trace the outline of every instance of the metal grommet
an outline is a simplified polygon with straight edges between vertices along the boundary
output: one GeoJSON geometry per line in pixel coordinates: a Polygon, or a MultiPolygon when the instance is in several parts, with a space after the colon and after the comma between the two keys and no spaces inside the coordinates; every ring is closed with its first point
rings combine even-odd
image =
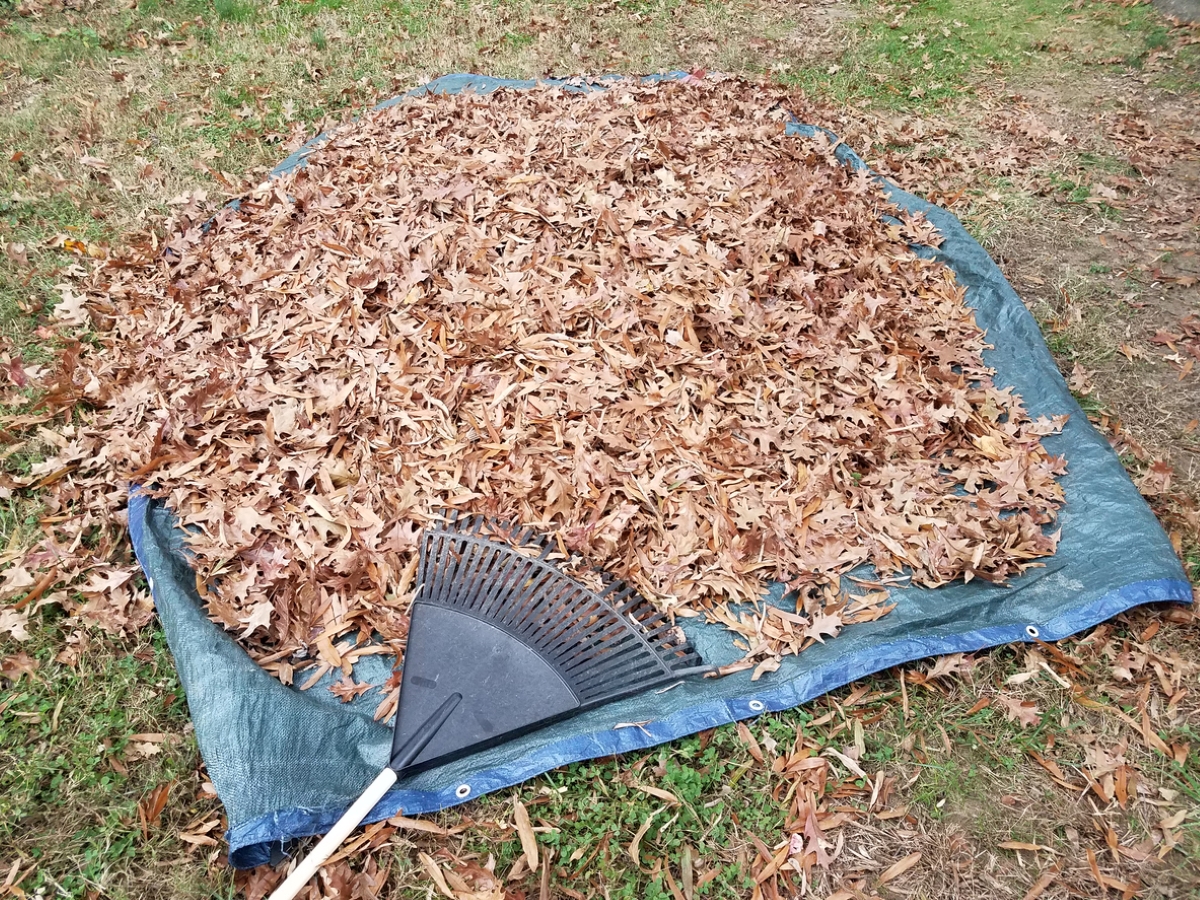
{"type": "Polygon", "coordinates": [[[759,700],[752,700],[747,704],[751,710],[755,712],[760,712],[764,710],[765,706],[763,702],[759,700]]]}
{"type": "Polygon", "coordinates": [[[471,793],[471,788],[469,784],[462,784],[457,787],[455,794],[458,799],[466,799],[471,793]]]}
{"type": "Polygon", "coordinates": [[[1040,633],[1037,627],[1033,625],[1028,625],[1026,628],[1026,632],[1029,637],[1036,639],[1040,637],[1040,633]]]}

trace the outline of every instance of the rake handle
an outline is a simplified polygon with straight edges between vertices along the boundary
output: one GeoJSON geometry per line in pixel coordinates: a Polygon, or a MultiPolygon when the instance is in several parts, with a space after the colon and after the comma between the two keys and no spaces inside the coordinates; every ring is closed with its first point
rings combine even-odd
{"type": "Polygon", "coordinates": [[[371,810],[397,781],[398,775],[391,767],[383,769],[377,777],[342,816],[307,856],[303,858],[287,878],[270,896],[269,900],[292,900],[343,842],[357,827],[371,810]]]}
{"type": "Polygon", "coordinates": [[[272,894],[268,900],[293,900],[322,865],[337,849],[397,781],[400,773],[419,756],[461,701],[463,696],[457,692],[450,695],[432,715],[418,727],[408,740],[401,746],[392,760],[335,824],[331,829],[272,894]]]}

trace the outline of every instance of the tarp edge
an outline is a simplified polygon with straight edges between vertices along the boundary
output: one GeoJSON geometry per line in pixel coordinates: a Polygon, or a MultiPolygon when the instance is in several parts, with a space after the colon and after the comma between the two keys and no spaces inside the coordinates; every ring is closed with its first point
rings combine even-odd
{"type": "MultiPolygon", "coordinates": [[[[701,731],[761,715],[790,709],[854,681],[905,663],[943,654],[975,652],[1008,643],[1059,640],[1092,627],[1137,606],[1158,602],[1191,603],[1193,596],[1191,584],[1185,580],[1157,579],[1128,584],[1048,623],[988,628],[935,640],[907,639],[875,647],[814,671],[802,693],[792,683],[769,687],[762,680],[753,696],[696,705],[644,726],[594,734],[584,747],[571,747],[582,742],[572,738],[543,746],[534,753],[480,777],[465,796],[458,796],[459,785],[437,792],[396,789],[386,795],[364,821],[377,822],[402,814],[412,816],[456,806],[481,794],[508,788],[563,765],[651,748],[701,731]]],[[[279,845],[285,838],[326,833],[345,810],[338,808],[319,810],[298,808],[271,813],[229,831],[226,836],[230,846],[230,863],[238,868],[249,868],[269,862],[272,844],[279,845]]]]}

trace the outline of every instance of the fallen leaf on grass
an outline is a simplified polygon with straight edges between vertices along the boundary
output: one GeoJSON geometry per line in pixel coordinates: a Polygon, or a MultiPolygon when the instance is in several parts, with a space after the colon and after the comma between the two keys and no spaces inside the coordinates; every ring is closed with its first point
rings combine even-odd
{"type": "Polygon", "coordinates": [[[1061,863],[1057,862],[1045,870],[1034,883],[1022,898],[1022,900],[1038,900],[1054,880],[1057,876],[1061,869],[1061,863]]]}
{"type": "Polygon", "coordinates": [[[1093,849],[1089,847],[1086,851],[1087,861],[1092,875],[1102,893],[1106,894],[1110,889],[1123,892],[1128,888],[1127,884],[1102,873],[1099,867],[1097,858],[1093,849]]]}
{"type": "Polygon", "coordinates": [[[877,885],[882,885],[894,880],[902,875],[918,863],[922,858],[922,853],[918,852],[913,852],[886,869],[879,877],[877,881],[877,885]]]}
{"type": "Polygon", "coordinates": [[[129,735],[128,740],[139,742],[162,743],[173,743],[179,740],[178,735],[161,732],[147,732],[143,733],[136,733],[129,735]]]}
{"type": "Polygon", "coordinates": [[[752,873],[752,877],[757,885],[770,885],[774,883],[779,871],[788,860],[791,848],[790,841],[786,841],[773,852],[755,836],[751,835],[759,852],[758,859],[752,873]],[[759,861],[763,865],[757,865],[759,861]]]}
{"type": "Polygon", "coordinates": [[[1163,345],[1169,347],[1172,351],[1176,350],[1176,344],[1182,340],[1184,336],[1169,332],[1164,329],[1159,329],[1151,339],[1152,343],[1163,345]]]}
{"type": "Polygon", "coordinates": [[[789,848],[789,855],[802,858],[809,854],[813,855],[811,862],[822,868],[828,868],[834,858],[826,851],[825,847],[828,842],[825,835],[820,827],[812,802],[805,805],[802,832],[791,836],[789,848]]]}
{"type": "Polygon", "coordinates": [[[538,846],[527,809],[520,799],[514,799],[514,820],[527,865],[531,871],[537,871],[539,863],[539,855],[538,846]]]}
{"type": "Polygon", "coordinates": [[[1017,841],[1002,841],[997,846],[1002,849],[1019,850],[1033,852],[1044,852],[1055,853],[1056,851],[1052,848],[1047,846],[1017,841]]]}
{"type": "Polygon", "coordinates": [[[1023,728],[1040,725],[1041,719],[1041,714],[1035,703],[1004,695],[998,695],[997,700],[1004,709],[1009,720],[1019,723],[1023,728]]]}
{"type": "Polygon", "coordinates": [[[36,584],[37,580],[28,569],[20,565],[12,565],[7,568],[0,584],[0,599],[11,599],[23,594],[30,588],[36,584]]]}
{"type": "Polygon", "coordinates": [[[631,858],[636,866],[641,870],[640,853],[640,845],[642,840],[652,824],[654,818],[663,811],[666,807],[659,807],[648,816],[639,828],[629,846],[628,851],[631,858]]]}
{"type": "Polygon", "coordinates": [[[1049,773],[1050,778],[1054,779],[1057,785],[1065,788],[1069,791],[1083,791],[1085,787],[1067,779],[1067,775],[1055,760],[1050,760],[1035,750],[1029,750],[1030,758],[1049,773]]]}
{"type": "Polygon", "coordinates": [[[676,806],[680,805],[680,799],[673,793],[661,788],[646,785],[634,784],[634,788],[647,794],[658,798],[667,802],[672,806],[676,806]]]}
{"type": "Polygon", "coordinates": [[[1181,825],[1188,815],[1188,810],[1184,809],[1178,811],[1170,816],[1165,818],[1158,823],[1158,827],[1164,829],[1173,829],[1181,825]]]}
{"type": "Polygon", "coordinates": [[[1126,342],[1123,342],[1118,345],[1118,350],[1126,357],[1128,361],[1133,362],[1137,359],[1145,357],[1145,351],[1126,342]]]}
{"type": "Polygon", "coordinates": [[[870,780],[867,774],[855,760],[844,754],[832,747],[826,747],[821,753],[832,756],[840,761],[854,774],[858,777],[863,779],[870,780]]]}
{"type": "Polygon", "coordinates": [[[202,817],[190,823],[188,827],[181,831],[178,836],[182,840],[194,846],[218,846],[217,840],[211,836],[211,832],[220,828],[220,819],[214,818],[206,820],[202,817]]]}
{"type": "Polygon", "coordinates": [[[976,663],[974,659],[961,653],[955,653],[936,658],[934,663],[926,672],[928,678],[960,676],[968,676],[976,663]]]}
{"type": "Polygon", "coordinates": [[[1092,381],[1092,374],[1080,364],[1076,361],[1069,379],[1069,388],[1076,394],[1080,396],[1088,396],[1094,391],[1094,385],[1092,381]]]}
{"type": "Polygon", "coordinates": [[[28,623],[28,613],[10,609],[2,609],[0,613],[0,632],[6,632],[14,639],[18,641],[25,641],[30,637],[26,627],[28,623]]]}
{"type": "Polygon", "coordinates": [[[34,673],[39,667],[40,663],[23,650],[0,661],[0,675],[13,682],[19,682],[21,678],[27,675],[32,679],[36,677],[34,673]]]}
{"type": "Polygon", "coordinates": [[[157,823],[160,816],[166,805],[174,781],[161,784],[150,792],[138,805],[139,818],[142,826],[143,840],[148,838],[149,828],[157,823]]]}
{"type": "MultiPolygon", "coordinates": [[[[19,354],[10,357],[6,354],[0,354],[0,367],[13,385],[19,388],[25,388],[29,383],[29,377],[23,360],[19,354]]],[[[6,455],[10,451],[6,450],[6,455]]]]}
{"type": "Polygon", "coordinates": [[[178,836],[182,840],[187,843],[197,846],[218,846],[218,842],[210,836],[206,835],[185,832],[181,832],[178,836]]]}
{"type": "Polygon", "coordinates": [[[964,713],[964,717],[970,717],[983,710],[990,707],[991,703],[990,698],[985,697],[981,697],[964,713]]]}
{"type": "Polygon", "coordinates": [[[684,844],[680,858],[680,879],[682,883],[682,890],[686,900],[693,900],[695,891],[695,878],[693,866],[693,856],[694,852],[690,844],[684,844]]]}
{"type": "Polygon", "coordinates": [[[444,828],[430,821],[422,819],[415,819],[403,816],[397,816],[387,820],[387,824],[399,829],[414,830],[442,836],[446,836],[455,833],[455,830],[444,828]]]}
{"type": "Polygon", "coordinates": [[[434,859],[424,851],[418,852],[418,858],[430,878],[441,892],[445,896],[453,900],[455,894],[450,888],[446,881],[443,871],[434,859]]]}
{"type": "Polygon", "coordinates": [[[13,863],[0,887],[0,893],[7,894],[19,898],[29,896],[18,887],[25,879],[36,870],[38,864],[36,860],[32,861],[30,867],[22,873],[21,868],[24,861],[18,856],[13,863]]]}
{"type": "Polygon", "coordinates": [[[64,326],[86,326],[90,320],[85,307],[87,300],[87,296],[76,291],[70,284],[60,284],[55,286],[63,298],[55,305],[52,315],[57,322],[64,326]]]}
{"type": "Polygon", "coordinates": [[[753,735],[745,722],[739,721],[736,726],[736,730],[739,737],[754,760],[762,764],[765,758],[758,742],[753,735]]]}

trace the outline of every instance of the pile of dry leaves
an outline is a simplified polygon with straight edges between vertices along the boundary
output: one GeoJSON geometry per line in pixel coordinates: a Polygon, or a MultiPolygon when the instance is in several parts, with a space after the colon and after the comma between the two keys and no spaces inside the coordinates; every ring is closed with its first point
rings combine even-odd
{"type": "Polygon", "coordinates": [[[619,83],[583,96],[553,89],[417,98],[349,125],[308,157],[306,168],[262,186],[210,221],[185,219],[163,247],[150,243],[100,267],[57,308],[63,323],[95,327],[95,338],[66,356],[51,398],[84,398],[94,413],[42,433],[58,450],[29,479],[50,487],[46,540],[19,577],[33,583],[40,565],[87,589],[93,618],[128,619],[110,585],[126,581],[112,543],[129,481],[154,485],[187,528],[210,613],[267,662],[349,632],[379,633],[401,652],[420,529],[444,506],[492,514],[552,531],[566,548],[630,581],[663,607],[685,615],[705,611],[735,623],[725,604],[754,602],[775,578],[801,590],[796,612],[776,622],[771,650],[794,651],[836,630],[848,615],[836,576],[864,562],[929,586],[970,577],[1002,579],[1052,551],[1062,460],[1047,455],[1039,440],[1062,423],[1030,420],[1013,394],[994,386],[980,355],[985,341],[950,270],[909,248],[939,240],[927,221],[898,214],[868,177],[837,164],[828,143],[783,137],[790,99],[757,85],[691,79],[691,83],[619,83]]]}

